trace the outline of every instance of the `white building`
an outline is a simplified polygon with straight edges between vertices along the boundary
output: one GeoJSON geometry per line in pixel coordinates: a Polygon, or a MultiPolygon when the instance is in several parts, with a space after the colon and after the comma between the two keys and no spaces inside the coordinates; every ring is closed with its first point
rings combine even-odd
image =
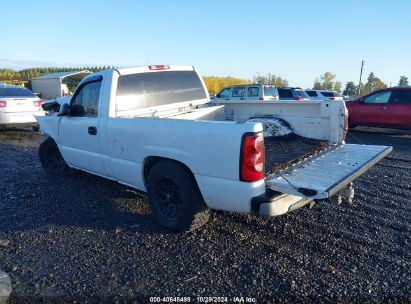
{"type": "Polygon", "coordinates": [[[63,79],[70,78],[71,81],[79,82],[86,76],[91,73],[88,71],[73,71],[69,72],[59,72],[41,76],[33,78],[31,82],[32,91],[35,93],[39,93],[42,99],[49,99],[69,95],[67,84],[63,83],[63,79]]]}

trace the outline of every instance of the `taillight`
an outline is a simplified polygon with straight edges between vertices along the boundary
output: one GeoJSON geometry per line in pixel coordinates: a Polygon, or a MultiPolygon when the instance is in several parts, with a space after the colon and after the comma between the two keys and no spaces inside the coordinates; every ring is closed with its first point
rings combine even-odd
{"type": "Polygon", "coordinates": [[[151,70],[164,70],[169,69],[171,68],[167,65],[150,65],[149,68],[151,70]]]}
{"type": "Polygon", "coordinates": [[[240,162],[240,181],[257,181],[264,178],[264,139],[262,133],[254,134],[256,133],[248,133],[243,136],[242,142],[240,162]]]}
{"type": "Polygon", "coordinates": [[[34,106],[41,106],[44,102],[44,101],[40,99],[41,100],[37,100],[33,101],[34,106]]]}
{"type": "Polygon", "coordinates": [[[343,141],[345,141],[349,126],[349,113],[347,108],[345,108],[344,121],[344,128],[343,137],[343,141]]]}
{"type": "Polygon", "coordinates": [[[264,100],[264,98],[262,97],[260,97],[259,100],[264,100]]]}
{"type": "Polygon", "coordinates": [[[332,100],[336,100],[336,98],[335,97],[331,97],[328,99],[332,100]]]}
{"type": "Polygon", "coordinates": [[[0,108],[3,108],[7,106],[7,102],[5,101],[0,100],[0,108]]]}
{"type": "Polygon", "coordinates": [[[296,97],[293,99],[299,101],[303,100],[303,97],[296,97]]]}

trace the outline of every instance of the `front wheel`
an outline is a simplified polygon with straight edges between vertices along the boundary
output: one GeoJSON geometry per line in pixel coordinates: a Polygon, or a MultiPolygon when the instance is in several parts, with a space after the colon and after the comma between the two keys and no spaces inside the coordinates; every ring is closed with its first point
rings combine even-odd
{"type": "Polygon", "coordinates": [[[40,161],[42,165],[46,172],[54,174],[63,174],[68,168],[67,164],[61,154],[57,145],[51,137],[49,137],[40,144],[39,151],[39,155],[40,161]]]}
{"type": "Polygon", "coordinates": [[[176,162],[167,160],[163,160],[156,163],[150,170],[147,180],[147,195],[151,209],[155,217],[160,224],[171,230],[180,231],[192,231],[202,226],[209,220],[210,210],[206,205],[192,175],[184,166],[176,162]]]}

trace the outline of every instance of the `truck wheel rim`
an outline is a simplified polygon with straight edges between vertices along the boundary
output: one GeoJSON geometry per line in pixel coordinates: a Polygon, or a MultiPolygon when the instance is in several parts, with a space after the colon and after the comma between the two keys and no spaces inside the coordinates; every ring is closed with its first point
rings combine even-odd
{"type": "Polygon", "coordinates": [[[156,184],[155,191],[156,197],[159,204],[160,209],[161,213],[166,216],[172,218],[177,218],[180,213],[182,208],[182,204],[181,193],[179,188],[173,180],[165,177],[161,177],[156,184]]]}

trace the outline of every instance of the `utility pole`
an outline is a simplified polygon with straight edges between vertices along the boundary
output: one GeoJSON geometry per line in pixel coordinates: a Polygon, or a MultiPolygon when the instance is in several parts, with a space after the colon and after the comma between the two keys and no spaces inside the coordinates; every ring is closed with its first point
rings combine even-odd
{"type": "Polygon", "coordinates": [[[364,64],[364,60],[362,60],[360,75],[360,77],[358,89],[359,90],[358,93],[360,97],[361,94],[361,81],[363,69],[364,64]]]}

